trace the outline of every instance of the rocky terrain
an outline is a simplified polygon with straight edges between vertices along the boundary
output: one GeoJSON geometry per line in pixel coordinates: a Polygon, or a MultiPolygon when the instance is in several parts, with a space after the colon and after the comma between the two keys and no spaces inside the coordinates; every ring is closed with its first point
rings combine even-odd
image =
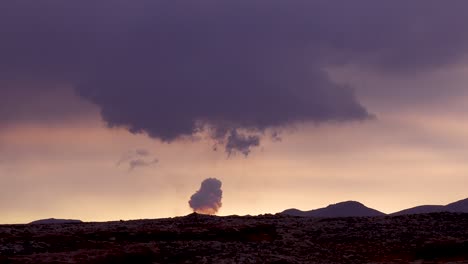
{"type": "Polygon", "coordinates": [[[283,215],[239,216],[220,217],[192,214],[185,217],[151,220],[143,220],[96,223],[18,225],[0,225],[0,263],[191,263],[384,263],[468,263],[468,214],[454,213],[435,213],[414,215],[367,217],[324,218],[308,218],[283,215]]]}

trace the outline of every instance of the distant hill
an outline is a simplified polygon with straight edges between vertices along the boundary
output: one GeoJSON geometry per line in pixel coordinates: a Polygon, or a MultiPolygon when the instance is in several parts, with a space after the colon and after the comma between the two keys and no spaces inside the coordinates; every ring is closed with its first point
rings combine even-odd
{"type": "Polygon", "coordinates": [[[468,213],[468,198],[463,200],[462,200],[443,206],[445,205],[424,205],[411,208],[400,211],[390,214],[395,216],[398,215],[419,214],[426,213],[447,212],[451,212],[468,213]]]}
{"type": "Polygon", "coordinates": [[[463,200],[462,200],[452,203],[449,204],[445,206],[448,211],[451,212],[459,212],[468,213],[468,198],[463,200]]]}
{"type": "Polygon", "coordinates": [[[61,224],[78,223],[82,223],[82,221],[80,220],[64,219],[60,219],[51,218],[47,219],[43,219],[35,221],[34,221],[28,224],[61,224]]]}
{"type": "Polygon", "coordinates": [[[442,205],[421,205],[423,206],[412,207],[414,208],[405,209],[391,214],[389,214],[394,216],[399,215],[418,214],[431,213],[447,211],[444,208],[446,207],[442,205]]]}
{"type": "Polygon", "coordinates": [[[332,204],[324,208],[313,210],[307,211],[303,211],[296,209],[289,209],[282,212],[281,214],[296,216],[319,217],[355,217],[378,216],[384,216],[385,214],[381,212],[371,208],[367,207],[361,203],[354,201],[347,201],[339,203],[336,204],[332,204]]]}

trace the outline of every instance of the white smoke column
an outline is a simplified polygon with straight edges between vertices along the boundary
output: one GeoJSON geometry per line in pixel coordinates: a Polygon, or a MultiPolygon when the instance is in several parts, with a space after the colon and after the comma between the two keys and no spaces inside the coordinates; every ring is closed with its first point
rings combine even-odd
{"type": "Polygon", "coordinates": [[[209,214],[211,215],[216,214],[222,205],[222,191],[221,189],[222,183],[220,180],[213,178],[209,178],[202,181],[200,189],[196,193],[191,196],[189,203],[190,207],[194,210],[192,211],[203,214],[209,214]]]}

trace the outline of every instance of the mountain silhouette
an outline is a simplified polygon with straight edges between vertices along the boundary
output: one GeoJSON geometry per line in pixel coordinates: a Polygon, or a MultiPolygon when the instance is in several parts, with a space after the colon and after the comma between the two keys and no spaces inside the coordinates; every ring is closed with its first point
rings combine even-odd
{"type": "MultiPolygon", "coordinates": [[[[280,214],[295,216],[312,217],[356,217],[379,216],[384,216],[386,214],[374,209],[367,207],[361,203],[356,201],[347,201],[339,203],[333,204],[326,207],[308,211],[303,211],[296,209],[289,209],[282,212],[280,214]]],[[[402,210],[388,215],[392,216],[416,214],[435,213],[443,212],[464,213],[468,213],[468,198],[445,205],[424,205],[402,210]]]]}
{"type": "Polygon", "coordinates": [[[417,214],[432,213],[439,212],[443,212],[445,207],[446,206],[440,205],[420,205],[422,206],[418,206],[411,208],[406,209],[390,214],[391,215],[400,215],[417,214]]]}
{"type": "Polygon", "coordinates": [[[449,212],[468,213],[468,198],[466,199],[451,203],[447,205],[424,205],[411,208],[400,211],[390,214],[391,215],[400,215],[417,214],[428,213],[445,212],[449,212]]]}
{"type": "Polygon", "coordinates": [[[51,218],[47,219],[43,219],[34,221],[28,224],[63,224],[78,223],[82,223],[82,221],[80,220],[64,219],[60,219],[51,218]]]}
{"type": "Polygon", "coordinates": [[[332,204],[326,207],[314,210],[307,211],[303,211],[296,209],[289,209],[282,212],[281,214],[296,216],[317,217],[356,217],[379,216],[384,216],[385,214],[381,212],[371,208],[367,207],[361,203],[354,201],[347,201],[345,202],[341,202],[336,204],[332,204]]]}

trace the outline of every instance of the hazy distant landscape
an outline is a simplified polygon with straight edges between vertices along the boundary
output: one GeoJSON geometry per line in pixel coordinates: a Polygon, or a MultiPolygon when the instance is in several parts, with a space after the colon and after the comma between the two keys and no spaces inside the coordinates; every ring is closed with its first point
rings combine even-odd
{"type": "MultiPolygon", "coordinates": [[[[287,209],[280,213],[284,215],[308,217],[325,217],[329,218],[334,217],[362,217],[385,216],[386,214],[375,209],[369,208],[357,201],[348,201],[330,205],[326,207],[307,211],[303,211],[296,209],[287,209]]],[[[468,198],[451,203],[447,205],[423,205],[399,211],[388,215],[392,216],[431,213],[449,212],[456,213],[468,213],[468,198]]],[[[81,223],[81,220],[69,219],[62,219],[49,218],[34,221],[28,224],[53,224],[76,223],[81,223]]],[[[214,189],[218,195],[211,195],[211,189],[204,195],[210,198],[209,202],[213,201],[216,211],[221,204],[220,189],[221,185],[216,185],[214,189]]],[[[199,191],[197,192],[198,200],[197,204],[203,205],[210,210],[206,211],[211,214],[213,209],[209,209],[208,203],[199,197],[203,196],[203,192],[199,191]]],[[[199,208],[196,207],[192,209],[196,212],[199,208]]]]}

